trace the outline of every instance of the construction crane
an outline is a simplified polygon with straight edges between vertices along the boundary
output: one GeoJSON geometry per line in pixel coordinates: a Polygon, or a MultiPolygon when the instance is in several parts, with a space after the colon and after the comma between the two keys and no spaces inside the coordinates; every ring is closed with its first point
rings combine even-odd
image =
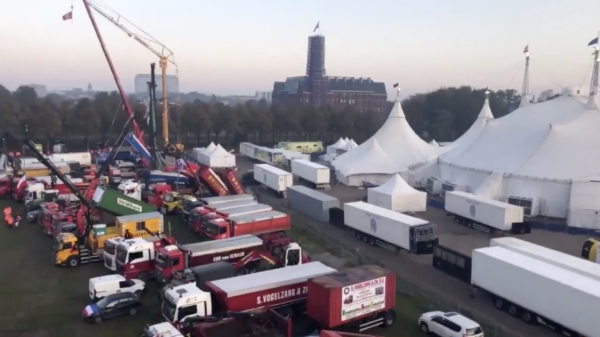
{"type": "MultiPolygon", "coordinates": [[[[162,123],[162,135],[165,146],[169,146],[169,114],[168,107],[167,86],[166,82],[167,78],[167,66],[169,62],[177,68],[173,52],[163,44],[138,27],[134,25],[126,19],[119,15],[115,18],[104,11],[101,6],[90,0],[82,0],[85,6],[99,39],[101,39],[96,23],[91,12],[92,9],[104,17],[128,35],[158,57],[162,75],[162,102],[163,106],[162,123]],[[122,21],[126,22],[130,24],[145,35],[145,37],[138,34],[126,27],[122,21]],[[160,46],[160,48],[153,47],[150,43],[160,46]]],[[[105,52],[108,60],[109,55],[105,52]]],[[[112,71],[112,62],[110,62],[112,71]]]]}

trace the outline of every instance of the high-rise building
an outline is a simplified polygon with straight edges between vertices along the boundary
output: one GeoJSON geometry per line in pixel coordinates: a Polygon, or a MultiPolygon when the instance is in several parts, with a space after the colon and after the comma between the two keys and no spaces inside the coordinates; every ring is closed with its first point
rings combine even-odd
{"type": "Polygon", "coordinates": [[[325,66],[325,37],[321,35],[314,35],[309,37],[307,59],[306,76],[287,77],[285,81],[275,82],[272,94],[272,102],[278,104],[310,104],[314,106],[320,106],[327,105],[335,109],[340,109],[348,106],[352,106],[359,111],[385,112],[386,108],[387,94],[385,84],[381,82],[376,82],[369,78],[359,78],[339,76],[327,76],[325,66]]]}
{"type": "MultiPolygon", "coordinates": [[[[148,83],[151,79],[151,74],[137,74],[134,79],[134,93],[148,93],[148,83]]],[[[168,93],[179,93],[179,81],[177,75],[166,75],[166,85],[168,93]]],[[[156,92],[162,92],[162,76],[157,74],[155,76],[156,86],[157,84],[156,92]]]]}

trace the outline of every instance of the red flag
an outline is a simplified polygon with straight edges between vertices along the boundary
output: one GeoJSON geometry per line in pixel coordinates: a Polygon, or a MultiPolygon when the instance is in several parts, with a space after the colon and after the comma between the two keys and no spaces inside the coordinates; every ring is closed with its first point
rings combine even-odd
{"type": "Polygon", "coordinates": [[[70,20],[73,18],[73,12],[71,11],[62,16],[62,19],[63,21],[70,20]]]}
{"type": "Polygon", "coordinates": [[[524,49],[523,53],[528,53],[528,45],[526,45],[526,47],[524,49]]]}

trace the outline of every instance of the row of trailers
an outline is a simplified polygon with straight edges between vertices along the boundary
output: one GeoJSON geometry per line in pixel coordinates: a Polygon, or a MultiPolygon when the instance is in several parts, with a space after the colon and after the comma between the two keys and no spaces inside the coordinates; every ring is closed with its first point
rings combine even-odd
{"type": "Polygon", "coordinates": [[[437,245],[434,250],[433,267],[472,286],[472,296],[486,298],[499,310],[505,311],[510,315],[528,324],[544,325],[558,332],[571,337],[598,336],[598,329],[595,320],[600,307],[600,265],[593,262],[512,237],[492,238],[489,246],[468,251],[437,245]]]}

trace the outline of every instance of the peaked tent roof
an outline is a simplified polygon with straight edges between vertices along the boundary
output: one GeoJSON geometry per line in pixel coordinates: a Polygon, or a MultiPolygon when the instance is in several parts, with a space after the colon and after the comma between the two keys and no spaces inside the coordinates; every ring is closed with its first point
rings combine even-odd
{"type": "MultiPolygon", "coordinates": [[[[375,165],[369,156],[370,152],[364,150],[375,140],[392,163],[396,169],[389,173],[403,172],[407,168],[416,167],[436,157],[441,153],[443,148],[435,147],[422,140],[412,129],[407,121],[398,98],[396,100],[388,118],[382,127],[368,140],[354,149],[338,157],[332,164],[336,169],[341,171],[352,166],[361,165],[375,165]]],[[[358,174],[365,173],[352,169],[358,174]]]]}
{"type": "Polygon", "coordinates": [[[434,138],[429,144],[433,146],[439,147],[440,146],[434,138]]]}
{"type": "Polygon", "coordinates": [[[204,153],[209,153],[213,151],[216,147],[217,146],[213,143],[215,142],[212,142],[205,148],[204,153]]]}
{"type": "Polygon", "coordinates": [[[371,190],[390,195],[398,195],[410,193],[414,193],[416,190],[406,183],[399,174],[395,174],[385,183],[377,187],[371,188],[371,190]]]}
{"type": "Polygon", "coordinates": [[[339,138],[338,141],[331,145],[329,146],[333,147],[340,148],[345,148],[347,145],[343,138],[339,138]]]}
{"type": "Polygon", "coordinates": [[[597,145],[600,141],[600,112],[597,107],[597,98],[591,100],[566,89],[563,95],[549,101],[527,105],[501,118],[489,122],[468,146],[458,146],[440,157],[440,163],[452,166],[487,172],[495,171],[510,176],[530,177],[537,179],[553,179],[565,181],[581,177],[600,173],[600,159],[593,154],[597,152],[597,145]]]}
{"type": "Polygon", "coordinates": [[[211,157],[219,157],[230,156],[232,155],[228,152],[220,145],[220,144],[216,146],[214,150],[209,153],[206,154],[210,156],[211,157]]]}
{"type": "Polygon", "coordinates": [[[461,136],[456,140],[450,144],[446,146],[446,151],[459,147],[465,147],[476,139],[477,135],[485,128],[488,123],[494,119],[489,103],[489,99],[490,98],[486,97],[483,105],[477,117],[469,129],[461,136]]]}
{"type": "Polygon", "coordinates": [[[354,150],[361,150],[361,155],[369,159],[356,162],[351,165],[346,166],[339,169],[344,176],[359,174],[390,174],[407,171],[407,168],[398,168],[394,161],[383,151],[376,138],[372,138],[366,143],[366,146],[357,148],[354,150]]]}
{"type": "Polygon", "coordinates": [[[353,140],[355,139],[350,139],[350,143],[353,147],[354,148],[360,146],[353,140]]]}

